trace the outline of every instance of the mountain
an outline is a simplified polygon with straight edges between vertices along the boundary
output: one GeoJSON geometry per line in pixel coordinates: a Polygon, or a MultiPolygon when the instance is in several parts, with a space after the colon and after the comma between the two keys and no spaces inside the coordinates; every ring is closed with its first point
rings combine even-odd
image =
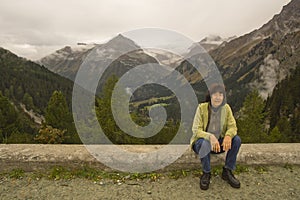
{"type": "MultiPolygon", "coordinates": [[[[131,40],[120,34],[104,44],[89,44],[91,45],[84,44],[78,45],[74,47],[67,46],[45,57],[37,62],[40,63],[50,70],[74,81],[78,70],[88,54],[95,48],[101,48],[101,57],[108,61],[112,61],[112,59],[115,55],[119,55],[119,52],[124,52],[130,49],[140,49],[140,47],[131,40]]],[[[115,74],[119,77],[127,71],[132,68],[138,65],[146,63],[157,63],[157,60],[145,53],[141,50],[136,50],[138,51],[128,53],[122,56],[118,59],[112,63],[108,70],[110,71],[103,75],[105,77],[115,74]]],[[[100,79],[100,85],[102,85],[102,81],[100,79]]],[[[106,80],[106,78],[103,79],[106,80]]]]}
{"type": "Polygon", "coordinates": [[[232,84],[231,88],[235,87],[232,85],[240,85],[239,90],[257,88],[264,99],[271,95],[276,84],[288,76],[291,69],[295,69],[299,58],[300,10],[300,4],[298,0],[293,0],[288,5],[284,6],[280,14],[275,15],[271,20],[260,28],[250,33],[229,42],[210,52],[212,57],[220,68],[224,78],[229,84],[232,84]]]}
{"type": "Polygon", "coordinates": [[[224,43],[230,42],[232,40],[236,38],[236,36],[229,37],[227,38],[223,38],[219,36],[215,35],[210,35],[206,37],[199,42],[199,43],[205,50],[209,52],[210,51],[215,49],[224,43]]]}
{"type": "Polygon", "coordinates": [[[71,103],[72,91],[73,86],[73,82],[56,74],[41,66],[35,63],[25,59],[17,56],[6,49],[0,48],[0,72],[1,76],[0,83],[0,90],[4,96],[8,97],[12,101],[19,105],[21,103],[28,104],[25,100],[27,97],[32,98],[33,107],[32,109],[41,114],[43,114],[45,108],[54,90],[58,90],[62,91],[65,95],[70,106],[71,103]]]}
{"type": "MultiPolygon", "coordinates": [[[[278,83],[290,75],[291,70],[295,69],[299,64],[300,55],[299,50],[300,32],[300,5],[299,0],[292,0],[290,3],[283,7],[282,11],[276,15],[268,22],[260,28],[242,36],[223,43],[215,49],[211,50],[209,53],[217,65],[225,83],[227,90],[228,100],[232,105],[234,110],[237,111],[241,108],[243,100],[250,90],[257,89],[264,99],[271,95],[274,88],[278,83]]],[[[176,69],[179,71],[185,71],[186,78],[192,80],[194,87],[198,90],[205,88],[202,77],[198,73],[190,64],[185,61],[176,69]]],[[[215,39],[218,40],[217,36],[215,39]]]]}
{"type": "MultiPolygon", "coordinates": [[[[81,48],[80,50],[74,50],[79,48],[73,47],[66,47],[50,55],[43,58],[39,61],[41,63],[50,70],[72,80],[75,80],[76,75],[81,65],[89,53],[96,48],[99,57],[102,63],[111,63],[104,72],[101,77],[99,81],[97,90],[97,94],[101,93],[103,86],[110,76],[115,75],[119,78],[125,73],[131,69],[139,65],[150,63],[158,63],[159,61],[147,53],[142,50],[135,42],[120,34],[113,38],[108,43],[91,45],[85,48],[81,48]],[[112,59],[118,56],[117,55],[122,55],[115,60],[112,59]],[[122,52],[130,52],[123,55],[122,52]],[[137,49],[133,51],[129,51],[132,49],[137,49]]],[[[146,92],[150,85],[143,87],[139,88],[134,94],[132,98],[136,100],[142,100],[150,98],[153,95],[158,96],[159,92],[162,92],[162,87],[154,86],[154,87],[159,89],[154,89],[150,86],[152,93],[146,92]]],[[[94,74],[93,70],[99,71],[102,66],[97,65],[97,68],[92,69],[89,73],[94,74]]]]}
{"type": "Polygon", "coordinates": [[[37,64],[17,56],[9,51],[0,47],[0,143],[30,143],[34,142],[34,137],[37,133],[41,123],[44,119],[45,109],[52,94],[56,90],[61,90],[66,97],[70,108],[71,102],[73,83],[69,80],[56,74],[37,64]]]}
{"type": "MultiPolygon", "coordinates": [[[[291,70],[296,68],[299,58],[299,41],[300,19],[299,0],[292,0],[288,5],[284,6],[280,14],[275,15],[272,19],[260,28],[240,37],[222,38],[218,36],[208,36],[199,42],[209,53],[217,65],[222,76],[228,91],[229,102],[233,104],[233,110],[238,111],[242,104],[243,100],[250,90],[257,89],[264,99],[271,95],[275,86],[289,75],[291,70]]],[[[107,74],[115,74],[119,77],[130,69],[139,64],[148,63],[158,63],[171,66],[184,75],[193,85],[201,100],[202,99],[204,86],[203,77],[186,61],[181,60],[180,58],[168,53],[155,50],[151,50],[143,51],[141,50],[134,53],[122,57],[123,60],[118,60],[113,63],[114,67],[109,67],[107,74]]],[[[87,54],[95,47],[91,46],[79,51],[74,50],[74,47],[66,47],[47,57],[43,58],[40,62],[52,71],[74,80],[76,73],[87,54]]],[[[111,55],[118,51],[119,48],[126,48],[126,46],[135,45],[138,47],[133,41],[121,35],[119,35],[104,45],[102,54],[109,60],[111,55]]],[[[189,50],[193,53],[193,47],[189,50]]],[[[100,86],[104,82],[100,80],[100,86]]],[[[209,74],[208,70],[205,75],[209,74]]]]}
{"type": "Polygon", "coordinates": [[[77,46],[71,47],[72,46],[67,46],[63,48],[58,50],[52,54],[45,57],[37,61],[38,64],[43,65],[51,71],[61,75],[71,80],[75,80],[76,73],[82,63],[88,54],[93,48],[97,44],[90,44],[78,43],[77,46]]]}
{"type": "Polygon", "coordinates": [[[241,57],[245,56],[254,48],[258,45],[265,41],[269,39],[276,40],[276,42],[286,35],[296,32],[300,30],[300,22],[299,17],[300,19],[299,9],[300,5],[298,0],[292,0],[288,5],[284,6],[280,14],[275,15],[270,21],[257,30],[255,30],[245,35],[235,39],[230,42],[225,44],[213,51],[212,50],[212,55],[215,60],[220,62],[223,66],[233,61],[235,62],[230,65],[234,66],[239,60],[240,62],[241,57]]]}
{"type": "Polygon", "coordinates": [[[167,52],[159,49],[148,49],[144,50],[145,53],[155,58],[158,62],[160,64],[163,66],[167,66],[172,68],[176,68],[183,60],[183,58],[182,57],[171,52],[167,52]]]}

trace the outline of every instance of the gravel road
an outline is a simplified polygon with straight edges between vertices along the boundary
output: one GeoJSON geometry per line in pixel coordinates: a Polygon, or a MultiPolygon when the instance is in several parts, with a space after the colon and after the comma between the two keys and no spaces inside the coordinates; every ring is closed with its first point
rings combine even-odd
{"type": "Polygon", "coordinates": [[[300,199],[300,166],[292,166],[288,167],[278,166],[269,166],[265,168],[248,167],[249,171],[235,175],[241,182],[241,189],[236,189],[232,188],[217,175],[212,176],[210,187],[206,192],[199,189],[199,176],[189,172],[187,176],[174,179],[164,174],[155,181],[148,178],[144,179],[123,180],[121,181],[110,179],[103,179],[96,181],[83,178],[62,179],[58,180],[51,180],[45,177],[41,178],[36,178],[28,173],[25,173],[23,177],[18,179],[2,175],[0,178],[0,199],[90,199],[174,199],[253,199],[300,199]]]}

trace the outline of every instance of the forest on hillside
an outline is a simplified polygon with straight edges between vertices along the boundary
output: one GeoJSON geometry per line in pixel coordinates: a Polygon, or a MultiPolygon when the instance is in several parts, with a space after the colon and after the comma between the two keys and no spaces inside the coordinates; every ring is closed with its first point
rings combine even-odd
{"type": "MultiPolygon", "coordinates": [[[[243,102],[243,106],[239,112],[234,114],[238,115],[237,119],[238,133],[241,136],[243,143],[293,142],[300,142],[300,107],[299,103],[300,73],[300,66],[291,75],[278,84],[273,93],[265,102],[255,90],[249,93],[243,102]]],[[[45,121],[40,125],[33,124],[25,113],[20,112],[8,97],[0,93],[0,141],[3,143],[64,143],[66,144],[81,143],[80,137],[77,133],[74,123],[72,115],[65,96],[63,92],[55,90],[52,94],[48,101],[44,111],[45,115],[45,121]]],[[[141,126],[147,125],[150,121],[148,108],[152,105],[156,104],[160,104],[164,106],[168,115],[166,125],[156,135],[148,138],[137,138],[123,132],[117,125],[114,119],[111,109],[111,97],[113,89],[118,79],[116,76],[111,76],[104,86],[102,93],[96,99],[95,109],[98,121],[106,136],[115,144],[167,144],[173,139],[177,132],[180,125],[180,105],[172,98],[158,99],[154,101],[142,104],[136,107],[131,107],[131,117],[135,123],[141,126]]],[[[189,142],[189,138],[182,136],[181,143],[186,144],[189,142]]],[[[92,137],[91,142],[96,141],[100,141],[96,132],[94,138],[92,137]]],[[[87,132],[91,132],[90,127],[86,126],[87,132]]]]}

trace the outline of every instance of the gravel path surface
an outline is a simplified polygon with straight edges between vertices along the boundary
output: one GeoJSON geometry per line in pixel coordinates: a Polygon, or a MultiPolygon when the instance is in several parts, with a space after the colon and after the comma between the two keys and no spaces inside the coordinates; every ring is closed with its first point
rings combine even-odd
{"type": "Polygon", "coordinates": [[[265,168],[248,167],[249,171],[235,175],[241,182],[241,189],[236,189],[232,188],[216,174],[212,177],[209,190],[205,191],[200,190],[199,185],[199,176],[191,173],[184,177],[173,179],[168,176],[163,175],[155,181],[148,179],[138,180],[140,179],[118,181],[111,179],[104,179],[96,181],[83,178],[74,178],[70,180],[50,180],[46,178],[36,178],[28,173],[25,173],[24,177],[19,179],[2,176],[0,179],[0,199],[174,199],[256,199],[300,199],[300,166],[291,166],[287,167],[279,166],[269,166],[265,168]]]}

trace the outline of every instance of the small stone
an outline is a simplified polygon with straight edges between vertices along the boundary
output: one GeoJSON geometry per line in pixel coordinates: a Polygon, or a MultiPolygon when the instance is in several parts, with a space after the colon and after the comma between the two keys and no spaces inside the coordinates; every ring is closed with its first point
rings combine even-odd
{"type": "Polygon", "coordinates": [[[101,180],[99,183],[100,185],[104,185],[104,184],[101,180]]]}
{"type": "Polygon", "coordinates": [[[123,178],[128,179],[130,178],[130,175],[128,175],[123,178]]]}
{"type": "Polygon", "coordinates": [[[153,193],[149,190],[148,192],[147,190],[147,194],[151,194],[153,193]]]}

